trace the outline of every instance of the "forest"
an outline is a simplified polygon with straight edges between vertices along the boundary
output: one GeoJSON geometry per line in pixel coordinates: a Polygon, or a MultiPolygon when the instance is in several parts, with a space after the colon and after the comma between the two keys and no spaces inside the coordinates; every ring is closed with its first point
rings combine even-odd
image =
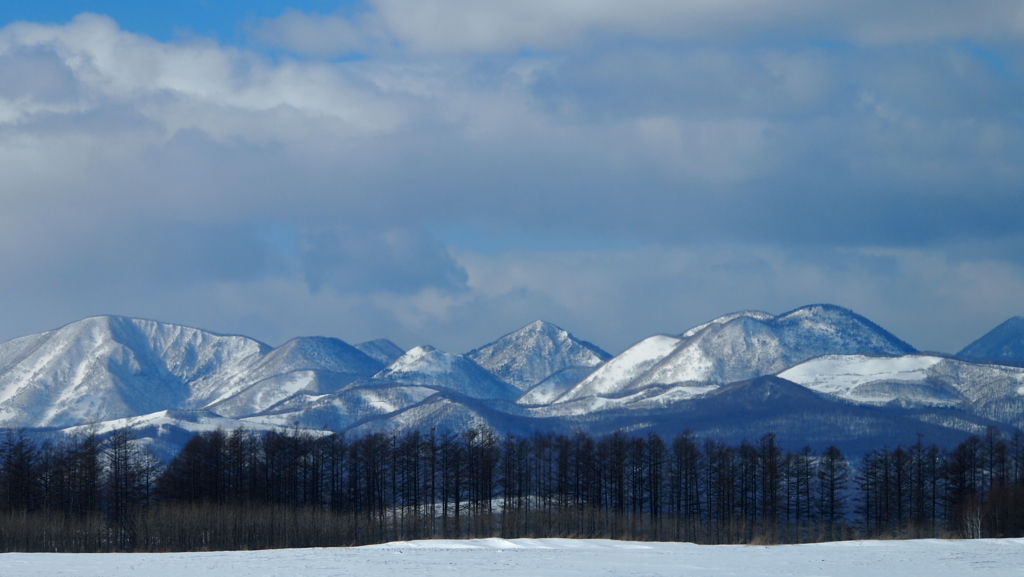
{"type": "Polygon", "coordinates": [[[237,550],[287,547],[344,546],[427,538],[554,537],[689,541],[699,543],[793,543],[863,538],[1024,537],[1024,434],[1005,435],[992,427],[982,435],[971,435],[950,451],[926,443],[877,449],[851,462],[834,446],[817,454],[809,448],[783,450],[770,432],[755,441],[731,445],[683,432],[668,441],[654,434],[638,436],[620,432],[601,437],[536,433],[531,436],[498,435],[489,429],[452,432],[318,436],[299,429],[264,432],[218,430],[196,434],[166,467],[159,464],[126,428],[102,437],[94,432],[39,443],[19,431],[8,431],[0,447],[0,551],[75,552],[237,550]]]}

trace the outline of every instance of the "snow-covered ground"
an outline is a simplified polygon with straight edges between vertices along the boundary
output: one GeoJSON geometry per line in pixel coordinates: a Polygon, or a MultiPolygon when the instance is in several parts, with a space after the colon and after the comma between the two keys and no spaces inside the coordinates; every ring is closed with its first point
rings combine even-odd
{"type": "Polygon", "coordinates": [[[516,540],[484,539],[463,541],[415,541],[354,548],[151,554],[0,554],[0,574],[5,577],[65,575],[119,577],[142,575],[149,577],[251,577],[262,576],[309,577],[357,576],[361,577],[442,576],[473,577],[479,575],[585,577],[612,576],[838,576],[861,577],[880,575],[909,577],[1024,576],[1024,539],[976,540],[859,541],[787,546],[702,546],[683,543],[654,543],[566,539],[516,540]]]}

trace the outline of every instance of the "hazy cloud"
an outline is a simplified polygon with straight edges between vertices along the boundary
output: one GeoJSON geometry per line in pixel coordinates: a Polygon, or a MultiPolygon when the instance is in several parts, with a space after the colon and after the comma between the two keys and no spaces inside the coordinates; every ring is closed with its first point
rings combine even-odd
{"type": "Polygon", "coordinates": [[[298,10],[288,9],[276,18],[263,20],[251,27],[251,33],[261,43],[274,47],[284,48],[298,54],[331,57],[348,53],[365,51],[383,39],[368,18],[362,18],[355,22],[349,18],[339,15],[308,14],[298,10]]]}
{"type": "Polygon", "coordinates": [[[131,314],[252,335],[275,343],[302,333],[330,334],[351,340],[389,336],[408,346],[427,342],[462,352],[537,318],[546,318],[615,351],[653,332],[677,332],[734,309],[759,308],[777,313],[811,302],[835,302],[863,313],[919,347],[954,350],[1020,309],[1017,303],[1024,262],[1020,231],[1024,208],[1024,61],[1021,10],[1011,3],[892,2],[487,2],[378,0],[359,13],[320,15],[290,11],[252,26],[255,48],[223,46],[202,37],[162,42],[121,30],[109,17],[85,14],[65,25],[11,24],[0,31],[0,298],[15,305],[0,334],[7,339],[101,312],[131,314]]]}
{"type": "Polygon", "coordinates": [[[411,5],[397,0],[374,0],[370,3],[396,37],[418,51],[474,53],[511,52],[527,49],[565,49],[582,42],[593,43],[608,37],[641,37],[661,40],[745,43],[818,40],[845,41],[879,44],[973,38],[989,40],[1020,39],[1024,31],[1024,11],[1018,4],[997,0],[984,0],[968,4],[948,0],[934,1],[912,0],[842,0],[824,3],[811,0],[786,0],[767,2],[760,0],[643,0],[635,2],[559,0],[503,0],[482,3],[469,0],[428,0],[411,5]]]}
{"type": "Polygon", "coordinates": [[[387,229],[380,231],[368,230],[336,230],[305,234],[298,243],[306,281],[314,292],[330,287],[339,292],[348,293],[376,292],[381,293],[416,294],[429,287],[447,293],[465,290],[467,277],[463,268],[453,260],[444,246],[428,234],[414,230],[387,229]]]}

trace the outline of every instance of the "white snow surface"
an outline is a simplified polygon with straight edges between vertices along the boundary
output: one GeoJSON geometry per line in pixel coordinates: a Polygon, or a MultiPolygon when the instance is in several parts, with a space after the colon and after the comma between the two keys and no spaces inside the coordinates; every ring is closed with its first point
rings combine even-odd
{"type": "Polygon", "coordinates": [[[515,403],[526,406],[549,405],[594,371],[592,367],[570,367],[557,372],[528,389],[515,403]]]}
{"type": "Polygon", "coordinates": [[[782,372],[778,376],[817,391],[864,404],[885,404],[894,402],[904,405],[945,406],[957,407],[992,419],[1017,425],[1021,420],[1021,408],[1024,404],[1024,368],[992,364],[979,364],[933,355],[913,354],[896,357],[875,357],[863,355],[828,355],[812,359],[782,372]]]}
{"type": "Polygon", "coordinates": [[[244,337],[218,335],[190,328],[122,317],[92,317],[49,332],[0,344],[0,424],[7,426],[65,426],[148,413],[170,408],[196,408],[234,386],[233,377],[243,372],[270,350],[266,345],[244,337]]]}
{"type": "Polygon", "coordinates": [[[440,390],[448,390],[477,399],[499,399],[512,400],[520,396],[521,392],[507,383],[498,379],[474,362],[464,356],[440,351],[430,346],[418,346],[408,351],[388,366],[372,377],[371,382],[382,384],[401,384],[434,388],[440,390]]]}
{"type": "Polygon", "coordinates": [[[300,337],[275,349],[245,336],[221,335],[193,328],[147,320],[115,316],[95,316],[53,330],[0,344],[0,427],[66,427],[154,413],[163,410],[201,410],[236,397],[226,412],[229,416],[253,414],[291,394],[310,387],[319,375],[332,374],[332,383],[349,381],[378,372],[384,365],[342,341],[323,337],[300,337]],[[300,372],[309,370],[318,371],[316,376],[300,372]]]}
{"type": "Polygon", "coordinates": [[[1024,539],[869,541],[857,541],[782,546],[708,545],[600,540],[542,539],[490,539],[458,541],[444,540],[401,542],[353,548],[322,548],[229,552],[108,554],[14,553],[0,554],[0,574],[6,577],[79,576],[126,577],[143,574],[152,577],[271,577],[447,577],[498,575],[506,577],[688,576],[697,577],[789,577],[802,576],[863,577],[871,575],[897,575],[901,577],[1003,577],[1024,574],[1019,563],[1024,556],[1024,539]]]}
{"type": "Polygon", "coordinates": [[[760,321],[769,321],[775,317],[769,313],[761,311],[740,311],[721,316],[708,322],[689,329],[679,336],[682,338],[688,338],[693,336],[711,325],[717,325],[724,324],[737,318],[746,317],[760,321]]]}
{"type": "Polygon", "coordinates": [[[805,360],[826,354],[853,354],[898,355],[913,352],[912,348],[852,311],[831,305],[811,305],[774,317],[763,313],[749,312],[728,315],[685,333],[686,337],[673,353],[632,385],[635,389],[654,384],[675,384],[692,382],[724,384],[776,373],[805,360]]]}
{"type": "Polygon", "coordinates": [[[664,335],[655,335],[641,341],[607,362],[593,373],[559,398],[555,403],[561,403],[591,396],[612,396],[625,390],[631,382],[642,375],[649,369],[672,352],[681,341],[677,338],[664,335]]]}
{"type": "Polygon", "coordinates": [[[280,403],[264,413],[251,417],[245,417],[245,421],[288,427],[297,422],[302,426],[316,428],[326,426],[334,430],[341,430],[359,420],[369,417],[383,415],[402,410],[419,403],[437,393],[435,389],[424,387],[403,385],[391,386],[367,386],[348,389],[335,394],[315,395],[301,393],[280,403]]]}
{"type": "Polygon", "coordinates": [[[678,339],[663,336],[646,339],[607,363],[556,401],[562,403],[590,396],[619,397],[649,388],[681,386],[679,399],[688,398],[687,387],[699,394],[712,390],[717,386],[777,373],[808,359],[827,354],[899,355],[914,352],[912,347],[852,311],[832,305],[810,305],[778,316],[756,311],[746,311],[725,315],[684,332],[678,339]]]}
{"type": "Polygon", "coordinates": [[[939,357],[923,355],[909,355],[898,357],[872,357],[860,355],[828,355],[805,362],[777,375],[817,391],[844,396],[860,385],[877,381],[915,382],[928,378],[928,370],[943,360],[939,357]]]}

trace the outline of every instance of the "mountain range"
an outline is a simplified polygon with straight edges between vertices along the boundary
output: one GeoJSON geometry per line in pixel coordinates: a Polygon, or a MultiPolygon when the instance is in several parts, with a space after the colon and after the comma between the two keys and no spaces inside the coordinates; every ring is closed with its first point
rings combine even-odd
{"type": "Polygon", "coordinates": [[[460,430],[487,425],[500,433],[527,435],[536,431],[608,433],[616,430],[672,436],[687,428],[700,435],[732,442],[773,432],[789,447],[839,445],[851,453],[916,441],[919,433],[944,446],[992,426],[1008,431],[1024,426],[1024,318],[1009,319],[955,355],[923,353],[862,316],[836,305],[809,305],[777,316],[752,310],[728,314],[675,335],[652,335],[614,356],[552,324],[539,320],[464,354],[445,353],[424,344],[405,351],[385,338],[354,345],[329,337],[299,337],[275,348],[251,338],[114,315],[88,318],[57,329],[0,343],[0,427],[51,435],[90,428],[101,433],[128,425],[165,455],[172,453],[192,432],[219,427],[263,429],[290,427],[358,433],[415,429],[460,430]]]}

